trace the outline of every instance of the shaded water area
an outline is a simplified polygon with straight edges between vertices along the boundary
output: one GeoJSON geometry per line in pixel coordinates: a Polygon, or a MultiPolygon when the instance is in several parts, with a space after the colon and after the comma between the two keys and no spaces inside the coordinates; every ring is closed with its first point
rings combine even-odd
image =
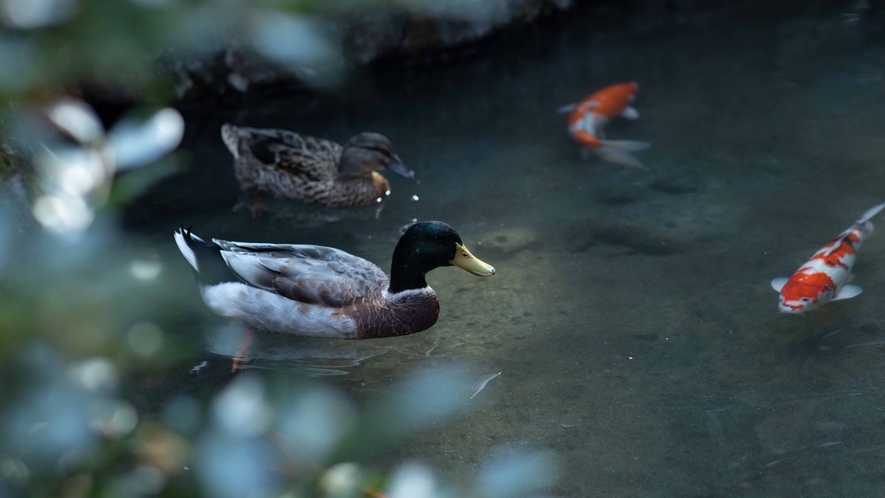
{"type": "MultiPolygon", "coordinates": [[[[885,450],[885,373],[882,366],[885,239],[873,236],[860,251],[854,279],[866,292],[803,316],[779,315],[769,280],[787,276],[870,206],[883,202],[885,41],[838,10],[774,20],[709,16],[660,27],[647,19],[615,30],[591,30],[578,11],[571,20],[521,32],[517,44],[507,34],[436,66],[390,65],[360,74],[342,91],[325,95],[292,92],[182,110],[188,124],[184,147],[193,157],[190,170],[159,185],[124,215],[129,230],[168,246],[170,277],[195,288],[189,298],[200,303],[187,263],[174,252],[171,233],[179,224],[192,225],[197,234],[231,240],[319,244],[342,248],[387,269],[402,227],[412,220],[443,220],[455,227],[476,256],[497,267],[498,275],[481,280],[455,269],[439,269],[427,275],[441,302],[440,321],[428,331],[408,337],[352,342],[258,335],[247,369],[281,371],[294,376],[319,375],[357,397],[372,398],[409,373],[455,360],[467,363],[477,384],[498,372],[470,401],[475,410],[449,423],[437,425],[382,455],[391,462],[418,458],[451,475],[472,475],[496,448],[548,448],[560,457],[562,476],[548,494],[556,496],[833,496],[874,496],[882,487],[881,459],[885,450]],[[272,202],[258,221],[245,208],[233,210],[240,198],[219,129],[222,123],[281,128],[340,141],[366,129],[387,135],[419,182],[389,176],[393,193],[381,210],[329,210],[272,202]],[[640,82],[639,121],[616,120],[607,127],[608,137],[651,141],[652,148],[639,154],[650,173],[584,159],[570,140],[558,108],[618,80],[640,82]]],[[[184,335],[206,343],[206,355],[182,361],[181,383],[158,391],[186,391],[229,382],[230,359],[240,334],[207,313],[185,317],[184,335]],[[207,368],[187,372],[205,359],[207,368]]]]}

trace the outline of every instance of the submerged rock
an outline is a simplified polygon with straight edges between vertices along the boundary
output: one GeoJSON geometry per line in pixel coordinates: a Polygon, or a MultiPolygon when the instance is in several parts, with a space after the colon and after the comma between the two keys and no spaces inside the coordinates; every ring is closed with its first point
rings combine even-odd
{"type": "MultiPolygon", "coordinates": [[[[542,244],[538,235],[533,229],[525,227],[513,227],[511,228],[503,228],[485,233],[482,238],[477,241],[477,247],[481,248],[482,253],[498,253],[506,255],[514,254],[523,250],[540,248],[542,244]]],[[[476,249],[479,253],[480,249],[476,249]]]]}
{"type": "Polygon", "coordinates": [[[701,186],[701,180],[694,175],[686,174],[672,174],[660,178],[651,183],[651,188],[663,192],[673,194],[682,194],[697,191],[701,186]]]}
{"type": "Polygon", "coordinates": [[[687,246],[686,242],[660,232],[636,225],[626,221],[607,217],[602,217],[589,220],[572,225],[567,232],[567,238],[572,245],[573,252],[582,252],[599,243],[627,247],[639,253],[653,255],[668,255],[683,252],[687,246]]]}
{"type": "Polygon", "coordinates": [[[610,188],[603,191],[599,194],[598,199],[602,203],[610,205],[618,205],[629,204],[637,201],[644,197],[644,192],[639,189],[638,187],[628,187],[610,188]]]}

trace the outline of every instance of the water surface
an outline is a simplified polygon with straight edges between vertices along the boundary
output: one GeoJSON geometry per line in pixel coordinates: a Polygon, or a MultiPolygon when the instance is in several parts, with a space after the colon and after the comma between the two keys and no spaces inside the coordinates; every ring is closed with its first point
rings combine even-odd
{"type": "MultiPolygon", "coordinates": [[[[551,496],[875,496],[882,486],[885,318],[881,305],[885,296],[885,241],[872,236],[860,251],[854,282],[866,290],[859,298],[834,303],[805,316],[779,315],[769,280],[792,274],[808,257],[872,205],[883,202],[885,43],[838,12],[773,21],[708,18],[672,26],[593,32],[579,19],[526,32],[519,43],[503,36],[442,67],[396,66],[360,74],[352,85],[336,94],[256,96],[211,110],[184,109],[189,124],[185,147],[194,157],[190,171],[163,184],[128,214],[132,228],[172,245],[171,230],[183,221],[199,234],[228,239],[332,245],[365,257],[386,270],[401,227],[412,220],[442,219],[456,228],[476,256],[497,267],[497,276],[483,280],[451,268],[435,270],[427,279],[440,296],[442,313],[434,329],[409,337],[343,344],[273,337],[250,366],[307,375],[322,367],[344,374],[333,381],[359,396],[369,396],[415,369],[455,360],[469,361],[477,381],[501,371],[470,401],[477,409],[452,423],[436,426],[386,454],[391,462],[419,458],[454,476],[473,475],[494,448],[550,448],[563,458],[563,475],[551,496]],[[364,129],[387,134],[421,183],[391,177],[393,195],[376,220],[373,210],[339,213],[274,204],[259,222],[246,209],[231,210],[238,198],[229,155],[218,134],[223,122],[260,127],[278,127],[341,141],[364,129]],[[615,121],[607,129],[609,137],[650,141],[653,148],[639,154],[651,173],[584,159],[571,143],[557,109],[609,83],[639,81],[639,122],[615,121]],[[339,354],[335,363],[305,361],[339,354]]],[[[215,382],[225,383],[223,347],[208,339],[206,358],[217,365],[215,382]]],[[[221,323],[208,314],[190,319],[208,333],[221,323]]],[[[192,285],[184,259],[172,262],[184,285],[192,285]]]]}

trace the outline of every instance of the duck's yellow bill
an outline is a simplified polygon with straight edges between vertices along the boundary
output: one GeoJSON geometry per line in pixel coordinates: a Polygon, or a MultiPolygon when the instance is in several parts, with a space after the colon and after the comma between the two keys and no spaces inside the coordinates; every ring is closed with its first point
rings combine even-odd
{"type": "Polygon", "coordinates": [[[472,255],[465,245],[460,245],[456,250],[455,256],[451,263],[477,276],[486,277],[495,275],[496,271],[495,268],[480,260],[472,255]]]}

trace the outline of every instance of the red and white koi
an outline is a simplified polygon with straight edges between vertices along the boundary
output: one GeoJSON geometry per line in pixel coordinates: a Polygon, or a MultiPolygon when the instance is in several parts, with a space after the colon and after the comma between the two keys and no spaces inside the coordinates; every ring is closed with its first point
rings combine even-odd
{"type": "Polygon", "coordinates": [[[847,284],[853,277],[851,270],[855,262],[857,253],[864,239],[872,233],[874,224],[869,220],[885,208],[885,202],[870,209],[850,227],[818,251],[789,278],[775,278],[770,284],[779,294],[779,310],[785,313],[802,313],[822,306],[830,301],[846,299],[859,295],[863,290],[860,286],[847,284]]]}
{"type": "Polygon", "coordinates": [[[617,164],[647,169],[639,160],[632,156],[633,152],[647,149],[651,145],[646,142],[626,140],[605,140],[603,128],[609,121],[619,116],[634,120],[639,118],[639,112],[630,105],[635,100],[639,87],[635,81],[608,86],[594,93],[577,103],[561,107],[559,111],[568,114],[568,129],[572,138],[583,150],[592,152],[604,160],[617,164]]]}

